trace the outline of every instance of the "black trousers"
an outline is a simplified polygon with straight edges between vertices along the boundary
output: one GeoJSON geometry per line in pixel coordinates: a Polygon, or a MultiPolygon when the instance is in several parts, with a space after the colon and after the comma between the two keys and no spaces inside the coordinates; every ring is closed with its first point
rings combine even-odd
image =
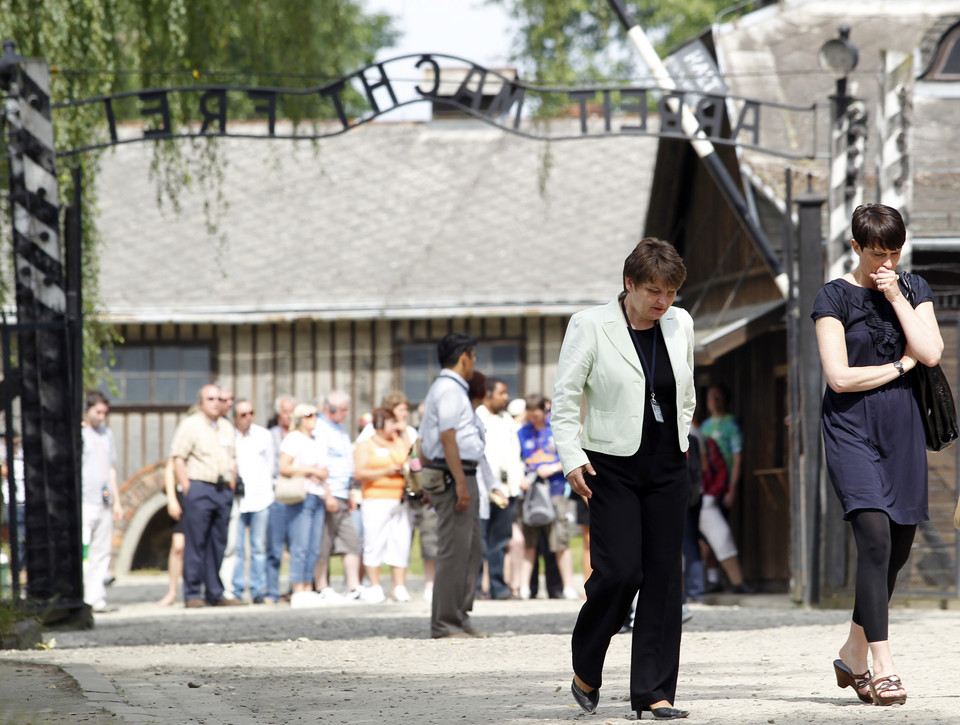
{"type": "Polygon", "coordinates": [[[684,454],[619,457],[587,451],[588,456],[598,475],[587,479],[594,496],[590,499],[591,557],[593,572],[585,584],[586,598],[572,636],[573,670],[587,685],[599,688],[602,684],[602,670],[610,639],[621,628],[635,593],[639,593],[632,643],[630,690],[632,708],[639,711],[662,699],[674,703],[678,673],[681,632],[682,579],[681,551],[690,482],[684,454]]]}

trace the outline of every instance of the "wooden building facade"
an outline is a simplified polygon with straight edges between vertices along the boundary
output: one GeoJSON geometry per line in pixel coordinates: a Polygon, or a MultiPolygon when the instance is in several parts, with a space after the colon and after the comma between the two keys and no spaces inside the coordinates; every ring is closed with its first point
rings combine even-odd
{"type": "Polygon", "coordinates": [[[232,389],[236,398],[247,398],[253,403],[256,422],[264,426],[272,416],[275,397],[286,393],[303,402],[315,402],[334,388],[351,394],[351,430],[362,413],[371,411],[389,390],[404,389],[412,401],[413,415],[431,378],[437,371],[435,344],[446,332],[461,331],[478,337],[478,370],[507,380],[512,398],[534,393],[552,394],[559,351],[568,315],[533,315],[520,317],[478,317],[431,319],[351,320],[307,320],[258,324],[125,324],[118,327],[124,342],[115,349],[114,378],[121,394],[112,401],[109,423],[117,441],[119,479],[126,482],[144,468],[166,459],[175,429],[202,384],[218,380],[232,389]],[[181,367],[169,372],[161,369],[163,356],[172,359],[197,350],[201,363],[206,353],[211,363],[208,372],[181,367]],[[157,402],[157,391],[164,387],[163,375],[180,377],[166,388],[178,387],[182,399],[175,402],[157,402]],[[127,368],[123,363],[135,358],[155,361],[148,370],[127,368]],[[151,400],[143,401],[142,389],[150,390],[151,400]],[[144,383],[138,378],[145,373],[149,377],[144,383]]]}

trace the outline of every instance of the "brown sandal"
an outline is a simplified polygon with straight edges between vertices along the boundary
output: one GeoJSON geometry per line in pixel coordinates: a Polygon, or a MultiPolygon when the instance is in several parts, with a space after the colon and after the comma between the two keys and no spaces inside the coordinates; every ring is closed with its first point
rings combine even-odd
{"type": "Polygon", "coordinates": [[[907,698],[906,694],[887,697],[881,697],[883,693],[905,689],[900,678],[894,674],[869,681],[870,688],[874,704],[880,706],[886,706],[904,704],[907,698]]]}
{"type": "Polygon", "coordinates": [[[863,674],[854,674],[850,668],[840,659],[836,659],[833,664],[839,688],[852,687],[861,701],[867,704],[873,704],[874,700],[871,693],[865,693],[860,690],[863,688],[869,686],[871,674],[868,668],[863,674]]]}

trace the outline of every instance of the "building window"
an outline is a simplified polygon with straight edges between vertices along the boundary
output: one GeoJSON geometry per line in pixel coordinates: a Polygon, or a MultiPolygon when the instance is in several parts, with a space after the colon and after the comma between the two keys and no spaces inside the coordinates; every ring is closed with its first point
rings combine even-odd
{"type": "MultiPolygon", "coordinates": [[[[431,383],[441,370],[437,357],[436,343],[415,343],[403,345],[401,349],[401,385],[405,395],[415,405],[424,400],[431,383]]],[[[520,345],[516,342],[501,342],[479,342],[476,349],[477,356],[476,369],[488,377],[495,377],[504,380],[512,397],[522,394],[519,388],[520,374],[520,345]]]]}
{"type": "Polygon", "coordinates": [[[960,37],[960,24],[956,24],[942,37],[939,43],[929,71],[925,76],[927,80],[938,81],[955,81],[960,80],[960,37]]]}
{"type": "Polygon", "coordinates": [[[111,401],[113,406],[184,406],[195,402],[198,390],[204,385],[210,383],[212,352],[209,346],[141,345],[127,345],[114,348],[114,363],[108,368],[118,392],[111,401]]]}

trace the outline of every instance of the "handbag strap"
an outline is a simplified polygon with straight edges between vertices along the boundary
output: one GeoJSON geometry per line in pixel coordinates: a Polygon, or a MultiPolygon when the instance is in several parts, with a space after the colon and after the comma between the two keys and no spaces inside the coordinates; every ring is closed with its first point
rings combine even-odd
{"type": "Polygon", "coordinates": [[[900,278],[906,291],[906,298],[912,307],[916,307],[916,292],[912,283],[913,273],[909,272],[903,272],[900,276],[900,278]]]}

